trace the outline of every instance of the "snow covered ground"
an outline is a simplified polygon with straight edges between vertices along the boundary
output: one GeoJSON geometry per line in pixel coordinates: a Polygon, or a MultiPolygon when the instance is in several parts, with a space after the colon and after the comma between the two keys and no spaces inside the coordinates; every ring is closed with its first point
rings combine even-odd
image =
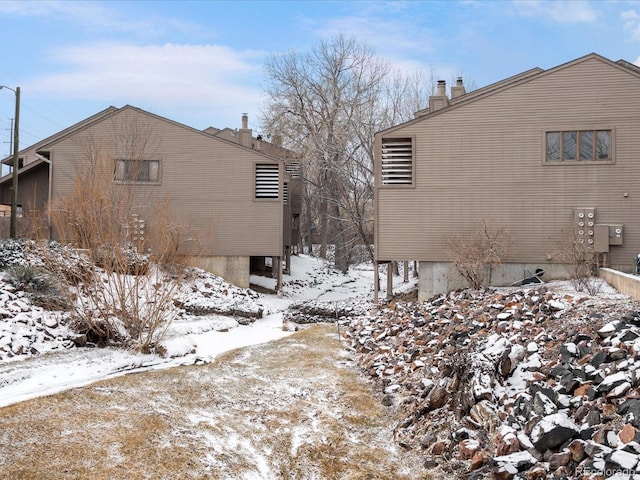
{"type": "MultiPolygon", "coordinates": [[[[283,328],[283,314],[291,303],[308,300],[337,301],[356,299],[366,302],[372,300],[373,278],[373,266],[354,266],[346,276],[334,271],[323,260],[305,255],[292,257],[292,273],[284,276],[283,296],[260,294],[258,300],[248,300],[261,304],[264,309],[264,316],[250,325],[241,325],[231,317],[212,315],[201,317],[182,318],[173,322],[167,332],[164,342],[167,352],[165,356],[139,354],[115,348],[58,348],[49,352],[45,344],[52,341],[46,339],[35,345],[41,353],[34,355],[18,355],[8,360],[0,361],[0,407],[86,385],[105,378],[124,374],[211,361],[220,354],[234,349],[278,339],[290,334],[289,328],[283,328]]],[[[262,277],[252,277],[251,282],[272,289],[275,285],[275,280],[262,277]]],[[[12,322],[13,336],[21,336],[15,328],[33,329],[34,320],[20,324],[12,322]]],[[[38,322],[53,324],[46,311],[39,310],[38,322]]],[[[20,299],[13,300],[23,311],[29,307],[27,302],[20,299]]]]}

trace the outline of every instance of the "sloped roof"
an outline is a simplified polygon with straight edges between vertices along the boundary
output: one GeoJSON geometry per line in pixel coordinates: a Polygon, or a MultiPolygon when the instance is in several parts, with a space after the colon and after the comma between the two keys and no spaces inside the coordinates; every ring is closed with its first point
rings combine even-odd
{"type": "MultiPolygon", "coordinates": [[[[232,145],[238,148],[248,149],[258,154],[269,158],[273,160],[280,160],[282,159],[257,150],[250,149],[232,141],[216,136],[161,116],[130,105],[126,105],[118,108],[112,106],[96,114],[41,141],[22,150],[24,152],[35,148],[36,151],[48,149],[66,138],[92,126],[126,110],[132,110],[145,115],[170,123],[179,128],[182,128],[194,133],[205,136],[213,141],[222,142],[232,145]]],[[[12,157],[8,157],[4,160],[12,161],[12,157]]]]}
{"type": "MultiPolygon", "coordinates": [[[[110,106],[105,109],[75,124],[28,147],[24,149],[20,150],[20,152],[33,149],[40,150],[46,145],[54,143],[58,139],[81,130],[88,125],[107,117],[119,109],[113,106],[110,106]]],[[[13,160],[13,155],[11,155],[2,159],[2,163],[7,164],[12,164],[13,160]]]]}
{"type": "Polygon", "coordinates": [[[629,62],[622,60],[615,62],[595,53],[591,53],[547,70],[536,67],[521,73],[473,91],[449,101],[449,105],[433,112],[427,110],[423,110],[421,115],[413,119],[398,125],[393,126],[377,133],[386,133],[405,126],[419,122],[436,115],[446,112],[482,98],[499,93],[514,87],[528,82],[546,75],[550,75],[558,71],[592,59],[596,59],[608,64],[614,68],[623,69],[629,73],[640,77],[640,68],[629,62]]]}
{"type": "MultiPolygon", "coordinates": [[[[38,159],[37,161],[31,162],[18,170],[18,174],[21,175],[26,174],[31,171],[34,170],[44,164],[49,163],[43,159],[38,159]]],[[[9,172],[11,173],[7,174],[0,178],[0,185],[13,182],[13,172],[9,172]]]]}

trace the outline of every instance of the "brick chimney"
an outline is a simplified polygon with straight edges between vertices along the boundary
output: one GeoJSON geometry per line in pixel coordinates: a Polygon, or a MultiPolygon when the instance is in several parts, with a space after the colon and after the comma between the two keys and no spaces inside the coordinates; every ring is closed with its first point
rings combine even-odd
{"type": "Polygon", "coordinates": [[[451,99],[454,99],[464,95],[466,92],[465,88],[463,84],[463,80],[462,77],[458,77],[455,86],[451,87],[451,99]]]}
{"type": "Polygon", "coordinates": [[[248,114],[243,112],[242,117],[242,127],[239,131],[240,140],[240,144],[246,147],[252,148],[252,130],[248,128],[248,114]]]}
{"type": "Polygon", "coordinates": [[[429,113],[439,110],[449,105],[449,100],[446,94],[446,81],[440,79],[437,84],[437,90],[436,95],[430,96],[429,101],[429,113]]]}

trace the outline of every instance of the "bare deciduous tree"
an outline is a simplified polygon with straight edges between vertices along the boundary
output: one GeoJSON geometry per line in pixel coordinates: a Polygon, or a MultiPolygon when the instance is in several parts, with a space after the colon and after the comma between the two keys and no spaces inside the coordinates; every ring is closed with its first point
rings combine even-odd
{"type": "Polygon", "coordinates": [[[284,146],[297,152],[302,160],[301,173],[303,181],[304,219],[303,227],[309,251],[314,237],[320,241],[320,256],[327,258],[327,243],[335,244],[335,265],[342,270],[346,269],[358,246],[364,245],[368,256],[372,260],[374,173],[374,133],[412,118],[415,112],[426,107],[437,82],[434,71],[426,73],[417,70],[406,76],[399,71],[392,72],[387,62],[377,57],[367,45],[339,35],[330,41],[322,41],[308,53],[291,52],[273,57],[265,64],[268,99],[262,110],[262,126],[264,130],[283,139],[284,146]]]}

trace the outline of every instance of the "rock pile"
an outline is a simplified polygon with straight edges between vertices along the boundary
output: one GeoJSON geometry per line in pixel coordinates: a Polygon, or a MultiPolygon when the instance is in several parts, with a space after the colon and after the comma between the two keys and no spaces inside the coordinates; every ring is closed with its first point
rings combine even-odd
{"type": "Polygon", "coordinates": [[[181,293],[174,302],[177,307],[184,310],[187,314],[197,316],[216,315],[226,315],[237,317],[240,324],[248,324],[263,316],[264,308],[259,302],[260,295],[253,290],[237,287],[224,281],[222,278],[200,269],[193,269],[192,274],[183,288],[181,293]]]}
{"type": "Polygon", "coordinates": [[[624,478],[640,478],[640,322],[639,305],[620,295],[609,301],[558,294],[539,286],[514,290],[455,291],[423,303],[392,303],[375,314],[353,318],[345,333],[366,372],[381,381],[383,403],[404,413],[395,431],[398,442],[407,448],[419,448],[425,451],[425,466],[449,478],[535,479],[539,478],[600,479],[620,475],[624,478]]]}
{"type": "Polygon", "coordinates": [[[0,277],[0,361],[4,361],[24,355],[34,355],[53,350],[71,348],[82,341],[81,336],[69,330],[66,326],[68,315],[61,312],[50,312],[31,304],[23,291],[17,291],[4,277],[0,277]]]}
{"type": "Polygon", "coordinates": [[[291,304],[288,308],[283,317],[284,322],[290,322],[300,324],[307,324],[323,322],[348,322],[351,318],[367,314],[368,306],[362,303],[341,301],[337,302],[303,301],[291,304]]]}
{"type": "MultiPolygon", "coordinates": [[[[14,286],[6,274],[0,274],[0,362],[18,359],[54,350],[96,345],[87,342],[87,336],[76,332],[70,327],[71,313],[67,312],[49,310],[34,304],[33,299],[27,292],[14,286]]],[[[173,302],[174,320],[194,323],[211,315],[220,315],[233,317],[239,324],[249,324],[262,317],[264,308],[259,302],[261,296],[252,290],[236,287],[226,282],[219,277],[199,269],[193,269],[192,274],[182,286],[173,302]]],[[[214,326],[220,322],[213,317],[209,322],[214,326]]]]}

